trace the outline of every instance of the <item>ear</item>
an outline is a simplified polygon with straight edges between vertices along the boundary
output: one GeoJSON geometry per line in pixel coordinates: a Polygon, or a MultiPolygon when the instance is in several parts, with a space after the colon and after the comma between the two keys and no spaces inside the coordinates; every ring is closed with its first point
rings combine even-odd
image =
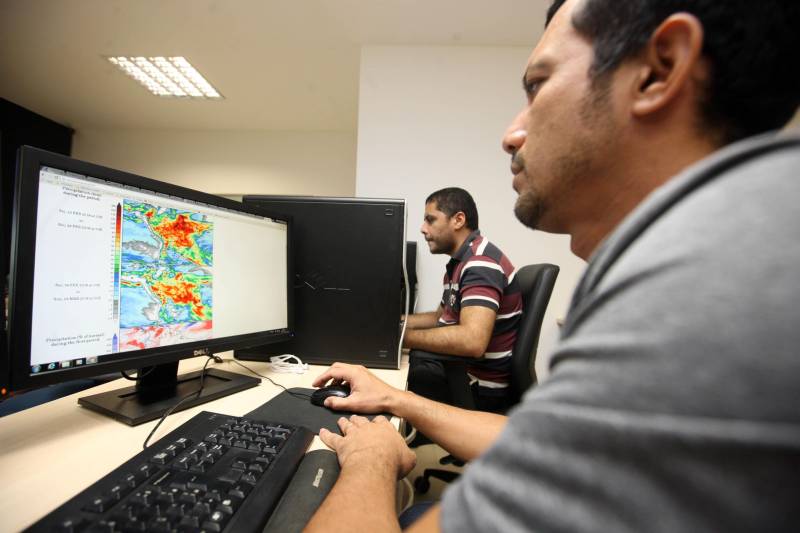
{"type": "Polygon", "coordinates": [[[463,211],[457,211],[450,219],[450,223],[454,230],[458,230],[465,226],[466,222],[466,217],[463,211]]]}
{"type": "Polygon", "coordinates": [[[641,118],[658,111],[675,101],[682,90],[695,80],[694,71],[701,66],[701,56],[703,44],[703,26],[696,17],[687,13],[678,13],[667,18],[653,33],[643,52],[642,65],[637,74],[632,112],[641,118]]]}

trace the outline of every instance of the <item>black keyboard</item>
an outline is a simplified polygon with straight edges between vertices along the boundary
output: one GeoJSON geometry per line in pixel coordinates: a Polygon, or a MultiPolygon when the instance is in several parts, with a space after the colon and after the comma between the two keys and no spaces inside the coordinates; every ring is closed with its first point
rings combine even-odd
{"type": "Polygon", "coordinates": [[[314,436],[305,428],[213,413],[203,411],[154,444],[117,468],[33,525],[29,531],[152,532],[188,532],[201,531],[260,532],[289,483],[314,436]]]}

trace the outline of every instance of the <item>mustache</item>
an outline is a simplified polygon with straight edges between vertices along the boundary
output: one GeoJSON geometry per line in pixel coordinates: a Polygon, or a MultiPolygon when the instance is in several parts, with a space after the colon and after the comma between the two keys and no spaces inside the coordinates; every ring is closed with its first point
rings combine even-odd
{"type": "Polygon", "coordinates": [[[524,170],[524,165],[523,160],[518,151],[511,155],[511,162],[510,166],[512,174],[517,174],[524,170]]]}

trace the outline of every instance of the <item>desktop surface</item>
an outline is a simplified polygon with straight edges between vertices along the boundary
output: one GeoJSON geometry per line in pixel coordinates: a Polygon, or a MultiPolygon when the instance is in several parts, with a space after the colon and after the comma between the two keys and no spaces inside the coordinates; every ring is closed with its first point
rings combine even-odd
{"type": "MultiPolygon", "coordinates": [[[[119,388],[125,381],[116,380],[0,419],[0,471],[5,474],[3,495],[0,499],[0,532],[23,530],[141,451],[143,442],[155,425],[155,421],[131,427],[77,405],[77,399],[83,395],[119,388]]],[[[283,390],[263,379],[260,385],[220,399],[173,414],[166,419],[149,442],[152,447],[162,437],[204,410],[236,416],[242,416],[263,404],[283,390]]],[[[309,387],[314,378],[323,372],[326,366],[313,366],[303,375],[271,372],[266,363],[250,361],[243,364],[287,387],[309,387]]],[[[400,370],[373,370],[377,376],[395,387],[405,388],[408,362],[404,361],[400,370]]],[[[212,366],[234,372],[249,373],[234,362],[229,362],[230,354],[222,354],[226,362],[212,366]]],[[[184,372],[199,369],[204,362],[201,358],[182,361],[180,370],[184,372]]],[[[320,439],[316,437],[309,450],[325,448],[320,439]]]]}

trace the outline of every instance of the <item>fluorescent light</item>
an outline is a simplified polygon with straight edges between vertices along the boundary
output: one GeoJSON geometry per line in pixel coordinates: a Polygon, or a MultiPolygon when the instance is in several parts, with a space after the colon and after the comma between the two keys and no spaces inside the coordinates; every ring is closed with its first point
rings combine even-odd
{"type": "Polygon", "coordinates": [[[182,97],[210,99],[222,99],[221,94],[183,57],[172,57],[114,56],[106,59],[148,89],[153,94],[164,97],[182,97]]]}

